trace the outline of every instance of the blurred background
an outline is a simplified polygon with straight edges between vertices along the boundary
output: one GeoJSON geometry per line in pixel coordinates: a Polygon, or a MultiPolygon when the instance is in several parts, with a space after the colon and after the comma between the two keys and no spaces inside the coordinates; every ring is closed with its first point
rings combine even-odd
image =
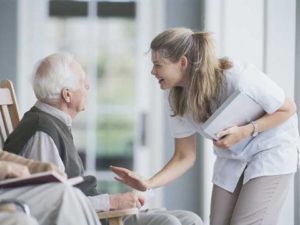
{"type": "MultiPolygon", "coordinates": [[[[100,191],[112,193],[127,191],[127,187],[114,181],[113,175],[108,169],[109,165],[123,166],[137,171],[140,175],[148,177],[159,170],[173,154],[173,141],[169,133],[169,129],[163,101],[163,94],[156,80],[150,76],[151,65],[149,46],[153,37],[165,29],[171,27],[183,26],[198,30],[204,30],[213,32],[219,56],[229,56],[235,59],[253,62],[284,88],[288,96],[294,97],[299,108],[300,100],[299,79],[300,63],[300,1],[296,0],[140,0],[133,1],[117,0],[108,1],[58,0],[0,0],[0,79],[11,79],[15,85],[21,115],[31,107],[35,101],[31,85],[31,77],[32,71],[38,60],[53,52],[62,51],[72,52],[84,67],[88,75],[90,88],[86,111],[79,114],[73,124],[74,139],[84,163],[87,174],[97,175],[100,191]]],[[[151,202],[151,207],[166,207],[172,209],[180,208],[197,212],[208,225],[212,170],[214,160],[211,143],[198,137],[197,161],[194,167],[182,177],[166,187],[155,190],[155,197],[151,202]]],[[[299,200],[300,183],[298,173],[281,216],[280,225],[300,225],[299,200]]]]}

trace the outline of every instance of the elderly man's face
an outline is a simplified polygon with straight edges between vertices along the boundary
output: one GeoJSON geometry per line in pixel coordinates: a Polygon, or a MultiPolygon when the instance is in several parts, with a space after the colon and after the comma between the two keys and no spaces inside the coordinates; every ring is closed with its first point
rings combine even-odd
{"type": "Polygon", "coordinates": [[[74,61],[71,66],[72,69],[74,73],[80,77],[80,87],[76,90],[73,91],[72,103],[72,107],[75,112],[76,113],[77,113],[84,110],[85,108],[87,94],[88,88],[89,90],[89,85],[87,80],[86,75],[81,66],[77,61],[74,61]]]}

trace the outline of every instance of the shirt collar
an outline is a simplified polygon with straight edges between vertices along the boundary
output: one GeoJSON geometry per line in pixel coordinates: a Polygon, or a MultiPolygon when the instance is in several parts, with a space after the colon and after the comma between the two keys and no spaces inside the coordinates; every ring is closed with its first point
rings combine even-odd
{"type": "Polygon", "coordinates": [[[69,127],[73,126],[72,125],[72,120],[71,116],[64,112],[48,104],[44,103],[40,101],[37,101],[34,106],[38,108],[38,109],[47,113],[57,118],[67,125],[69,127]]]}

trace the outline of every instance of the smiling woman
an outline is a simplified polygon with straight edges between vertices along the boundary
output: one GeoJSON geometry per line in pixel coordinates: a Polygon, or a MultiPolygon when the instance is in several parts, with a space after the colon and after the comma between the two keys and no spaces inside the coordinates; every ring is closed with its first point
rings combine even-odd
{"type": "Polygon", "coordinates": [[[118,167],[111,167],[112,171],[118,175],[117,180],[141,191],[166,185],[186,172],[196,162],[196,132],[204,136],[203,124],[223,102],[227,100],[237,89],[252,99],[266,112],[256,120],[246,124],[237,124],[217,133],[220,139],[214,142],[214,152],[217,157],[214,167],[212,199],[210,217],[210,225],[239,225],[259,222],[265,225],[274,224],[278,222],[279,213],[286,198],[288,191],[292,184],[293,176],[297,169],[299,136],[295,103],[287,97],[281,88],[265,74],[253,65],[225,58],[217,58],[215,51],[211,34],[207,32],[194,32],[186,28],[171,28],[157,35],[151,43],[153,68],[152,73],[159,81],[161,89],[170,89],[168,102],[171,131],[174,138],[175,146],[173,156],[163,168],[149,179],[145,179],[124,168],[118,167]],[[248,145],[240,147],[238,153],[230,151],[230,147],[251,136],[254,137],[248,145]],[[267,190],[276,190],[270,194],[267,190]],[[253,195],[260,198],[253,199],[253,195]]]}

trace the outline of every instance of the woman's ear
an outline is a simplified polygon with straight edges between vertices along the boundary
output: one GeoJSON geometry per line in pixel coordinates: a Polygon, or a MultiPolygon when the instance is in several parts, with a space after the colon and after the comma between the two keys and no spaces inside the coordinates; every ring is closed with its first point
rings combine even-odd
{"type": "Polygon", "coordinates": [[[180,59],[180,62],[181,68],[185,70],[187,68],[188,64],[188,60],[186,56],[182,56],[180,59]]]}
{"type": "Polygon", "coordinates": [[[68,103],[72,102],[71,101],[71,99],[72,95],[71,92],[68,88],[64,88],[61,92],[61,95],[64,101],[68,103]]]}

